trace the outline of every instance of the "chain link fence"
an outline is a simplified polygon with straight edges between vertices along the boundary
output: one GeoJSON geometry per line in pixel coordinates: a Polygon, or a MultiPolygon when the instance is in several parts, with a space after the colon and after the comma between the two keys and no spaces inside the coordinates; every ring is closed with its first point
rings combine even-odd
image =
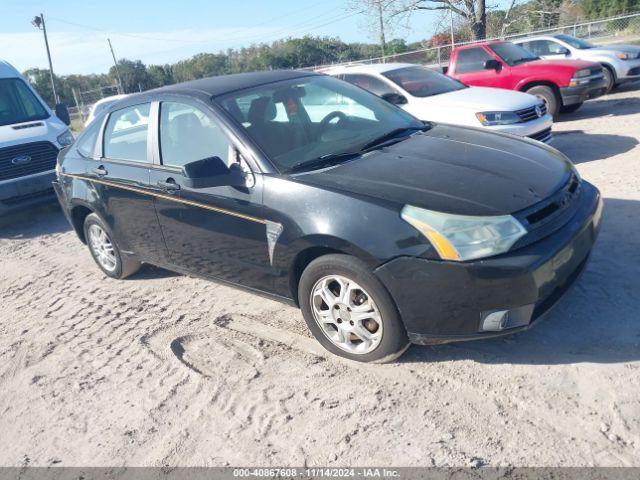
{"type": "Polygon", "coordinates": [[[81,131],[88,116],[94,104],[103,98],[119,94],[119,89],[117,85],[110,85],[90,90],[82,91],[73,89],[73,93],[75,106],[70,107],[69,110],[71,121],[71,127],[74,132],[78,132],[81,131]]]}
{"type": "MultiPolygon", "coordinates": [[[[489,38],[483,41],[516,39],[534,35],[563,33],[586,39],[596,39],[600,43],[611,43],[623,41],[628,42],[640,41],[640,12],[586,22],[567,25],[532,31],[508,34],[501,37],[489,38]]],[[[325,68],[331,66],[355,64],[372,64],[393,62],[412,63],[441,68],[448,64],[452,49],[459,46],[478,42],[470,40],[417,50],[367,59],[313,67],[313,69],[325,68]]]]}

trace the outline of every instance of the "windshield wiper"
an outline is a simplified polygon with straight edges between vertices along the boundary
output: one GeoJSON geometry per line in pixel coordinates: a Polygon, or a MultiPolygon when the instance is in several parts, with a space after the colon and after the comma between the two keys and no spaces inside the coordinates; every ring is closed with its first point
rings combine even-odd
{"type": "Polygon", "coordinates": [[[310,170],[314,170],[338,164],[360,156],[363,152],[357,151],[352,152],[344,152],[327,154],[311,160],[297,163],[286,170],[287,173],[291,173],[310,170]]]}
{"type": "MultiPolygon", "coordinates": [[[[394,139],[403,133],[410,131],[425,131],[431,128],[431,125],[426,124],[421,127],[408,127],[398,128],[384,134],[368,142],[361,147],[361,152],[365,152],[368,150],[381,145],[385,143],[390,140],[394,139]]],[[[404,137],[408,139],[408,136],[404,137]]]]}

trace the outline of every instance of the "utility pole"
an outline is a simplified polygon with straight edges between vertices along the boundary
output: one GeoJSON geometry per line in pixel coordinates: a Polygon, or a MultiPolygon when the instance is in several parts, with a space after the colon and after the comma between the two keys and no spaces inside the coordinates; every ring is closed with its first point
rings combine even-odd
{"type": "Polygon", "coordinates": [[[108,37],[108,43],[110,48],[114,63],[117,79],[118,77],[118,82],[119,86],[118,91],[119,94],[123,94],[124,92],[120,75],[115,54],[110,40],[108,37]]]}
{"type": "Polygon", "coordinates": [[[56,91],[54,79],[54,75],[53,71],[52,62],[48,40],[45,22],[42,12],[39,16],[34,17],[31,23],[37,28],[42,30],[44,35],[45,44],[48,58],[49,68],[50,77],[54,102],[56,104],[60,103],[59,98],[56,91]]]}

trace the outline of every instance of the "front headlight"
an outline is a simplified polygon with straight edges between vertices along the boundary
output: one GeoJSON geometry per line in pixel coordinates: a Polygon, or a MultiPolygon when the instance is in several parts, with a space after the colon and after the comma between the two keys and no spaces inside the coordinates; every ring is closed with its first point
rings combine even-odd
{"type": "Polygon", "coordinates": [[[72,144],[75,140],[71,131],[67,129],[67,130],[57,137],[57,141],[63,148],[68,146],[72,144]]]}
{"type": "Polygon", "coordinates": [[[479,112],[475,114],[477,118],[484,126],[505,125],[517,123],[521,121],[520,117],[514,112],[479,112]]]}
{"type": "Polygon", "coordinates": [[[625,52],[617,52],[616,55],[619,59],[623,60],[627,60],[635,58],[634,54],[629,53],[625,52]]]}
{"type": "Polygon", "coordinates": [[[580,78],[587,77],[591,75],[591,73],[590,69],[581,69],[583,70],[579,70],[574,73],[573,78],[580,78]]]}
{"type": "Polygon", "coordinates": [[[511,215],[485,217],[457,215],[427,210],[406,204],[401,211],[401,217],[426,237],[433,245],[442,259],[456,261],[463,261],[487,257],[503,253],[509,250],[515,242],[527,233],[526,229],[511,215]]]}

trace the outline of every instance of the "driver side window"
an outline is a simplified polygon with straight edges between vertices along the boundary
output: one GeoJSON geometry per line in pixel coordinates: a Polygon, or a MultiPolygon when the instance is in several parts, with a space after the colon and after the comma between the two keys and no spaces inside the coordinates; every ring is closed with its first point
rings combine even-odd
{"type": "Polygon", "coordinates": [[[180,167],[192,162],[212,157],[220,157],[228,166],[235,161],[234,156],[234,148],[225,134],[211,117],[200,110],[192,106],[175,102],[162,102],[160,110],[160,141],[161,159],[163,165],[180,167]]]}

